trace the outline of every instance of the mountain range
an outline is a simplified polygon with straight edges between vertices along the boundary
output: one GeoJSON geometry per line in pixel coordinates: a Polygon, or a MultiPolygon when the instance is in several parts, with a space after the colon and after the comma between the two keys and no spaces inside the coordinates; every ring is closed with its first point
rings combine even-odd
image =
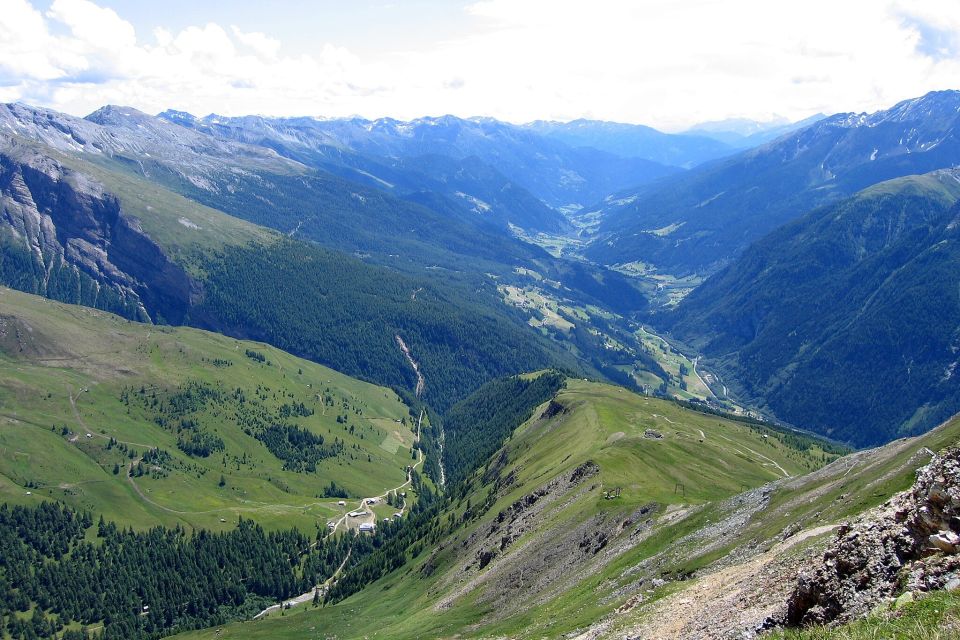
{"type": "MultiPolygon", "coordinates": [[[[636,155],[620,155],[592,147],[574,147],[541,134],[534,128],[517,126],[487,118],[464,119],[451,116],[421,118],[407,122],[387,118],[371,121],[357,118],[326,120],[309,118],[277,119],[255,117],[229,118],[213,115],[199,119],[185,113],[168,111],[159,116],[224,139],[241,140],[276,149],[281,154],[336,172],[348,178],[400,193],[422,190],[424,179],[447,183],[443,176],[435,176],[430,168],[431,157],[442,156],[450,167],[466,162],[465,175],[479,170],[495,176],[499,183],[511,182],[511,189],[528,191],[551,208],[592,203],[607,193],[672,173],[678,169],[650,159],[639,150],[636,155]]],[[[469,202],[483,199],[467,183],[446,185],[445,194],[469,202]]],[[[517,226],[526,227],[522,219],[513,219],[517,226]]],[[[544,229],[556,230],[555,224],[544,229]]]]}
{"type": "Polygon", "coordinates": [[[960,347],[960,92],[941,90],[872,114],[837,114],[795,123],[717,122],[672,135],[638,125],[583,120],[515,125],[488,118],[345,119],[204,116],[170,110],[153,117],[130,107],[106,106],[83,118],[18,104],[0,106],[0,638],[157,638],[418,637],[615,638],[844,637],[851,619],[877,638],[895,624],[930,634],[960,621],[956,557],[960,551],[957,364],[960,347]]]}
{"type": "Polygon", "coordinates": [[[835,114],[756,148],[634,190],[622,191],[594,207],[602,221],[585,255],[608,265],[640,260],[668,273],[712,273],[740,253],[753,241],[812,208],[835,201],[881,181],[953,166],[958,155],[957,127],[960,91],[942,91],[899,103],[892,108],[872,114],[835,114]]]}
{"type": "Polygon", "coordinates": [[[754,147],[773,140],[791,131],[806,127],[826,117],[822,112],[795,122],[782,117],[778,117],[768,121],[760,121],[738,118],[734,118],[700,123],[688,129],[683,133],[706,137],[719,141],[736,149],[741,149],[754,147]]]}

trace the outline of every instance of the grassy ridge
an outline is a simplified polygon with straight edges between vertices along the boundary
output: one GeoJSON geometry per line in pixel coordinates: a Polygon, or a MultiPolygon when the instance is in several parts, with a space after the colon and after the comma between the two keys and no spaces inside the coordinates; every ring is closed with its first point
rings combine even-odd
{"type": "Polygon", "coordinates": [[[54,303],[6,289],[0,291],[0,501],[26,505],[50,497],[138,528],[161,524],[221,529],[234,526],[238,516],[255,520],[270,528],[296,526],[308,531],[341,511],[334,498],[322,498],[323,489],[333,480],[352,496],[375,495],[402,483],[412,454],[413,434],[408,410],[393,391],[356,380],[262,344],[244,342],[196,330],[163,328],[135,323],[89,309],[54,303]],[[291,470],[266,446],[266,427],[275,424],[298,428],[323,438],[326,446],[341,442],[341,452],[318,461],[315,473],[291,470]],[[206,457],[187,454],[178,444],[202,434],[222,443],[206,457]],[[140,462],[143,475],[128,479],[128,468],[156,446],[165,454],[140,462]],[[190,388],[222,392],[217,396],[184,400],[190,388]],[[176,403],[190,405],[177,413],[176,403]]]}
{"type": "MultiPolygon", "coordinates": [[[[803,452],[753,430],[747,424],[689,411],[676,403],[640,396],[612,386],[569,379],[549,417],[541,417],[542,410],[518,430],[486,469],[481,469],[459,498],[453,498],[435,526],[446,534],[436,544],[426,539],[426,550],[398,570],[342,603],[265,622],[249,623],[185,635],[190,638],[288,638],[312,636],[414,638],[460,634],[464,637],[557,637],[616,608],[622,600],[615,598],[598,601],[598,593],[609,593],[611,579],[683,534],[679,525],[601,566],[593,566],[589,559],[565,572],[552,591],[520,586],[500,579],[535,565],[537,550],[565,555],[566,536],[586,522],[620,523],[642,506],[654,503],[655,514],[704,505],[789,474],[801,474],[833,458],[815,447],[803,452]],[[499,569],[496,558],[485,572],[464,568],[475,552],[471,536],[483,536],[504,510],[554,478],[564,477],[588,461],[599,465],[599,473],[582,486],[583,491],[546,511],[506,548],[499,569]],[[490,604],[505,588],[510,602],[505,613],[490,604]],[[605,500],[602,492],[621,487],[620,498],[605,500]],[[663,438],[648,437],[648,429],[657,431],[663,438]]],[[[623,541],[613,536],[609,549],[623,541]]],[[[537,583],[534,571],[528,582],[537,583]]]]}

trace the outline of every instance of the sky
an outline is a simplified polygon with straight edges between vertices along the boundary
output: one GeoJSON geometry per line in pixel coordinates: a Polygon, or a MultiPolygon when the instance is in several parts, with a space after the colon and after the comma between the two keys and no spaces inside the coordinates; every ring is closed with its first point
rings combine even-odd
{"type": "Polygon", "coordinates": [[[489,116],[513,122],[586,118],[645,124],[673,132],[701,122],[732,118],[797,120],[819,113],[875,111],[935,89],[960,89],[960,0],[273,0],[150,0],[0,0],[0,102],[18,101],[82,116],[105,104],[129,105],[153,114],[171,107],[196,114],[413,118],[428,115],[489,116]]]}

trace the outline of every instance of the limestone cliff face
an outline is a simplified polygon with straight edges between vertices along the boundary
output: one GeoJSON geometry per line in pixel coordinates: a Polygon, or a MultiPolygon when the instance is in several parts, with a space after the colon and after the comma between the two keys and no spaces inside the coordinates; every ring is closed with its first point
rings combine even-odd
{"type": "Polygon", "coordinates": [[[138,319],[157,319],[158,315],[171,322],[181,322],[197,287],[182,269],[167,257],[160,246],[142,231],[137,220],[124,215],[119,201],[95,181],[26,146],[0,139],[0,245],[3,249],[0,276],[4,284],[57,299],[102,308],[138,319]]]}

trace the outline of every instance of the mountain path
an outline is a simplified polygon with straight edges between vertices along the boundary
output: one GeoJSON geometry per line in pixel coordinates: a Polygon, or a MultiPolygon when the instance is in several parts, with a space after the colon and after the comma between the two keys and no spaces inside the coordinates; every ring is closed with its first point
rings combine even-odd
{"type": "Polygon", "coordinates": [[[794,575],[803,563],[803,554],[793,553],[792,549],[811,539],[832,532],[838,525],[825,525],[802,531],[774,545],[771,549],[745,561],[702,576],[688,585],[643,609],[639,623],[626,629],[615,625],[615,619],[608,619],[575,639],[584,640],[606,637],[634,637],[655,640],[664,640],[683,637],[714,639],[733,637],[746,637],[744,627],[753,628],[783,602],[792,584],[785,576],[794,575]]]}
{"type": "MultiPolygon", "coordinates": [[[[783,477],[788,478],[792,475],[787,471],[776,461],[744,445],[743,446],[744,449],[759,458],[768,461],[763,465],[776,467],[783,475],[783,477]]],[[[746,456],[745,452],[737,448],[737,443],[725,436],[718,434],[720,437],[734,445],[733,449],[746,456]]]]}

